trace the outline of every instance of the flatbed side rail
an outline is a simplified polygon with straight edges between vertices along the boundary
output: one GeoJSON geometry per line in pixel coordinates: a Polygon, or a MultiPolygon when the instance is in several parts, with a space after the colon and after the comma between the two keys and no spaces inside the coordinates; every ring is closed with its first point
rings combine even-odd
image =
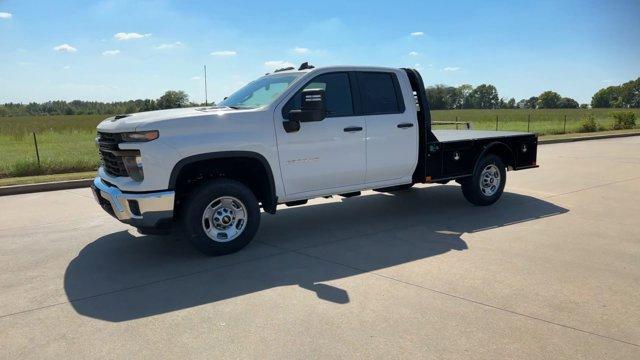
{"type": "Polygon", "coordinates": [[[455,121],[432,121],[432,125],[455,125],[457,131],[458,130],[462,129],[471,130],[472,126],[471,122],[455,121]]]}

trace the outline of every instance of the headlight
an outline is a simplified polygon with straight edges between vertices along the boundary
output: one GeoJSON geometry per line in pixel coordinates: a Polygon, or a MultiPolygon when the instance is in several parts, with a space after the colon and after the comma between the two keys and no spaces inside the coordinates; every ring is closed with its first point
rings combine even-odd
{"type": "Polygon", "coordinates": [[[121,133],[121,137],[124,142],[145,142],[154,140],[159,137],[159,133],[156,129],[152,131],[135,132],[131,132],[121,133]]]}
{"type": "Polygon", "coordinates": [[[124,156],[123,161],[126,169],[129,175],[133,180],[138,181],[142,181],[144,178],[143,168],[141,158],[141,156],[124,156]]]}

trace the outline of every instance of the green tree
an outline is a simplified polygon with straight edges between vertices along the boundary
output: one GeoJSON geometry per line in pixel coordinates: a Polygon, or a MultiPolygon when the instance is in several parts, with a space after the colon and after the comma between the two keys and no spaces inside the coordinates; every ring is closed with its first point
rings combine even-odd
{"type": "Polygon", "coordinates": [[[503,98],[502,97],[499,101],[499,107],[502,109],[514,109],[516,106],[516,100],[513,98],[506,100],[503,98]]]}
{"type": "Polygon", "coordinates": [[[429,103],[431,109],[435,110],[460,108],[462,104],[462,100],[457,88],[450,86],[439,84],[425,89],[429,103]]]}
{"type": "Polygon", "coordinates": [[[557,93],[553,91],[544,91],[538,98],[538,108],[558,108],[558,104],[561,99],[561,96],[557,93]]]}
{"type": "Polygon", "coordinates": [[[640,107],[640,78],[630,81],[618,86],[611,86],[601,89],[592,96],[591,106],[594,108],[636,108],[640,107]]]}
{"type": "Polygon", "coordinates": [[[470,92],[466,99],[465,103],[465,108],[486,109],[494,109],[498,107],[499,103],[499,98],[497,90],[494,85],[486,84],[481,84],[470,92]]]}
{"type": "Polygon", "coordinates": [[[188,96],[184,91],[179,91],[169,90],[164,93],[157,101],[156,103],[159,109],[165,109],[178,108],[185,107],[189,105],[189,101],[188,96]]]}
{"type": "Polygon", "coordinates": [[[638,79],[630,81],[621,85],[620,92],[622,107],[635,108],[640,107],[640,76],[638,79]]]}
{"type": "Polygon", "coordinates": [[[536,109],[538,105],[538,97],[533,96],[526,100],[524,104],[524,107],[528,109],[536,109]]]}
{"type": "Polygon", "coordinates": [[[437,85],[433,86],[425,88],[427,98],[429,103],[430,110],[439,110],[446,109],[446,104],[444,92],[443,87],[444,89],[445,85],[437,85]]]}
{"type": "Polygon", "coordinates": [[[28,104],[27,104],[25,108],[26,112],[31,115],[40,115],[41,111],[40,106],[38,103],[32,102],[28,104]]]}
{"type": "Polygon", "coordinates": [[[572,98],[564,97],[562,98],[561,98],[557,105],[558,108],[577,108],[579,107],[579,103],[573,99],[572,98]]]}
{"type": "Polygon", "coordinates": [[[469,84],[462,84],[464,85],[460,85],[457,89],[457,91],[459,98],[459,105],[457,108],[461,109],[465,108],[466,100],[471,92],[474,90],[473,86],[469,84]]]}
{"type": "Polygon", "coordinates": [[[594,108],[609,108],[614,107],[618,102],[619,97],[620,87],[616,86],[611,86],[606,88],[601,89],[592,96],[591,106],[594,108]]]}

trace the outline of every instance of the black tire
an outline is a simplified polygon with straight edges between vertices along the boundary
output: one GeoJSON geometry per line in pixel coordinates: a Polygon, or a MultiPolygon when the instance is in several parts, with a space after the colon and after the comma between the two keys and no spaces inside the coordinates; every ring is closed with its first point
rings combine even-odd
{"type": "MultiPolygon", "coordinates": [[[[223,255],[237,252],[248,244],[256,234],[260,221],[260,211],[258,202],[252,191],[240,182],[227,179],[220,179],[211,181],[199,187],[188,196],[184,207],[183,226],[186,236],[199,251],[211,256],[223,255]],[[204,225],[203,216],[205,211],[212,202],[221,197],[232,197],[240,201],[246,210],[246,222],[243,229],[237,237],[225,242],[215,240],[207,235],[204,225]]],[[[210,227],[214,225],[207,221],[210,227]]]]}
{"type": "Polygon", "coordinates": [[[461,179],[459,182],[461,186],[464,197],[471,203],[478,206],[486,206],[495,203],[502,195],[506,182],[506,169],[504,163],[501,158],[493,154],[489,154],[480,159],[477,163],[472,176],[467,178],[461,179]],[[494,193],[489,196],[482,191],[481,181],[481,177],[484,169],[493,164],[498,169],[500,177],[500,181],[494,193]]]}

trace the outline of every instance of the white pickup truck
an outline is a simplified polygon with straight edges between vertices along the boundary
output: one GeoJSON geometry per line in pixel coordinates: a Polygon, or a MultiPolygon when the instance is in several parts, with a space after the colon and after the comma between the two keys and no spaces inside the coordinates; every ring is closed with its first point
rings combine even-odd
{"type": "Polygon", "coordinates": [[[432,130],[430,113],[422,78],[416,70],[374,67],[342,66],[315,68],[305,63],[298,69],[282,69],[251,82],[215,106],[156,111],[121,115],[109,118],[99,124],[97,142],[103,163],[92,186],[97,202],[118,220],[136,227],[143,233],[167,232],[176,227],[201,251],[212,256],[238,251],[252,240],[260,223],[261,211],[274,214],[278,204],[299,205],[312,198],[331,195],[356,196],[363,190],[398,191],[410,188],[414,183],[445,183],[453,179],[459,183],[467,200],[476,205],[491,205],[501,196],[506,182],[506,170],[517,170],[536,167],[537,135],[528,133],[463,130],[432,130]]]}

